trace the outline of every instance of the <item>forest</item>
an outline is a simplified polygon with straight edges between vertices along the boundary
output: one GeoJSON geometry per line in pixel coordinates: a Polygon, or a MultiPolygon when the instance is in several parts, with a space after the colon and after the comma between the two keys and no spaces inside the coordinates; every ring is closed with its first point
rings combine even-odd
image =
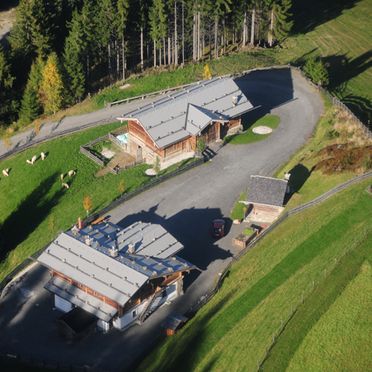
{"type": "Polygon", "coordinates": [[[270,48],[277,46],[288,36],[293,25],[291,10],[293,0],[99,0],[20,0],[16,12],[16,19],[10,34],[0,47],[0,126],[2,130],[10,125],[17,129],[29,124],[42,114],[50,114],[81,101],[88,95],[118,81],[124,81],[131,73],[138,73],[150,68],[160,69],[166,67],[181,68],[186,63],[218,58],[226,53],[232,45],[239,49],[254,47],[270,48]]]}

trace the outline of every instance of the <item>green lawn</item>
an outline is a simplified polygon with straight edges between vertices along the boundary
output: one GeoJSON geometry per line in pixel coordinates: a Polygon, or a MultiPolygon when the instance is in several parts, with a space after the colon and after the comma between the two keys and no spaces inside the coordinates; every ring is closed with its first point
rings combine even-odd
{"type": "Polygon", "coordinates": [[[371,297],[365,294],[371,293],[372,287],[371,269],[367,261],[362,270],[362,266],[366,259],[371,260],[372,256],[371,245],[372,241],[371,237],[356,245],[337,265],[335,269],[330,273],[298,309],[294,316],[288,324],[271,351],[268,358],[263,365],[263,371],[284,371],[288,370],[297,371],[303,370],[310,371],[345,371],[350,370],[367,371],[372,359],[365,346],[369,343],[368,334],[372,326],[372,319],[369,314],[372,309],[371,297]]]}
{"type": "MultiPolygon", "coordinates": [[[[254,371],[272,341],[272,336],[302,298],[303,293],[308,294],[314,282],[321,287],[324,283],[324,269],[330,271],[347,249],[356,250],[372,244],[372,223],[371,218],[372,198],[365,190],[371,179],[344,191],[320,205],[288,219],[261,241],[239,261],[234,264],[221,289],[209,303],[203,307],[189,323],[176,336],[169,338],[151,353],[144,361],[139,369],[149,371],[163,371],[180,370],[184,371],[237,370],[254,371]]],[[[343,353],[349,353],[352,359],[353,349],[347,348],[343,353]]],[[[338,268],[348,263],[340,260],[338,268]]]]}
{"type": "Polygon", "coordinates": [[[97,211],[106,205],[120,194],[119,187],[120,181],[124,180],[126,191],[133,190],[150,179],[143,172],[149,166],[143,165],[124,171],[117,176],[109,174],[101,178],[93,177],[99,167],[79,152],[79,146],[120,126],[120,123],[114,123],[48,142],[27,150],[11,158],[0,162],[0,169],[11,168],[9,178],[1,177],[0,182],[0,234],[2,243],[0,253],[0,279],[31,254],[45,245],[60,231],[65,229],[75,222],[79,216],[84,217],[85,213],[82,202],[85,195],[90,195],[93,205],[93,212],[97,211]],[[61,190],[60,173],[67,173],[70,169],[74,169],[78,172],[74,178],[65,178],[64,182],[70,183],[70,190],[61,190]],[[45,161],[38,160],[34,166],[26,164],[26,159],[30,159],[35,154],[40,154],[41,150],[49,154],[45,161]]]}
{"type": "Polygon", "coordinates": [[[267,138],[270,134],[263,135],[255,134],[252,130],[259,126],[266,126],[274,130],[277,128],[280,122],[280,117],[276,115],[266,114],[266,115],[257,120],[256,122],[243,132],[239,134],[227,137],[226,142],[233,144],[247,144],[259,141],[267,138]]]}
{"type": "Polygon", "coordinates": [[[246,201],[247,199],[247,194],[244,192],[242,192],[239,197],[237,201],[236,201],[230,214],[231,221],[232,220],[241,220],[245,217],[245,213],[246,207],[243,203],[240,203],[240,201],[246,201]]]}
{"type": "MultiPolygon", "coordinates": [[[[372,356],[368,347],[370,340],[367,330],[372,330],[372,297],[367,294],[372,294],[372,272],[370,262],[368,261],[361,266],[358,275],[353,279],[320,319],[305,337],[289,364],[287,371],[350,371],[368,371],[372,363],[372,356]]],[[[353,259],[350,271],[354,270],[355,262],[360,263],[360,258],[353,259]]],[[[359,252],[353,252],[355,256],[361,256],[359,252]]],[[[363,250],[366,251],[366,243],[363,250]]]]}

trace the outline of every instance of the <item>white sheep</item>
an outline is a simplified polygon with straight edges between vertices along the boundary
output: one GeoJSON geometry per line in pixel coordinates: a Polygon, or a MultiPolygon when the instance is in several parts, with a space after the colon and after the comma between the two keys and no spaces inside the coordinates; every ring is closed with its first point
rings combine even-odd
{"type": "Polygon", "coordinates": [[[41,160],[45,160],[46,156],[47,155],[43,152],[40,153],[41,159],[41,160]]]}
{"type": "Polygon", "coordinates": [[[9,176],[9,168],[5,169],[3,169],[2,172],[3,175],[7,177],[9,176]]]}
{"type": "Polygon", "coordinates": [[[68,172],[68,176],[71,177],[76,175],[76,174],[75,170],[69,170],[68,172]]]}
{"type": "Polygon", "coordinates": [[[37,157],[38,156],[34,155],[31,160],[32,164],[34,164],[37,159],[37,157]]]}
{"type": "Polygon", "coordinates": [[[65,176],[63,172],[61,175],[60,173],[60,180],[63,181],[65,176]]]}
{"type": "Polygon", "coordinates": [[[66,183],[62,183],[62,187],[66,189],[69,189],[70,188],[68,184],[66,183]]]}
{"type": "Polygon", "coordinates": [[[26,160],[27,164],[33,165],[33,162],[30,160],[28,159],[26,160]]]}

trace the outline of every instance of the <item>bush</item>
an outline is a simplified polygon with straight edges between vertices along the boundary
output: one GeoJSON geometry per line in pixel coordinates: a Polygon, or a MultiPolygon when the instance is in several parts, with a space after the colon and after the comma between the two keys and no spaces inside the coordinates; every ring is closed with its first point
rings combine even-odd
{"type": "Polygon", "coordinates": [[[329,83],[329,75],[326,67],[322,61],[319,57],[310,57],[305,63],[303,70],[306,76],[310,79],[316,84],[323,86],[327,86],[329,83]]]}

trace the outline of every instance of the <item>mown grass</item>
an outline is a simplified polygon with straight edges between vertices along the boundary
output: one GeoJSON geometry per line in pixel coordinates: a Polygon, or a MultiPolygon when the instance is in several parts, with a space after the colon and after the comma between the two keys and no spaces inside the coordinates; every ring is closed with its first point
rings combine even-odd
{"type": "Polygon", "coordinates": [[[231,221],[232,220],[243,220],[245,216],[246,207],[245,204],[239,202],[241,201],[245,201],[247,200],[247,196],[246,192],[242,192],[239,196],[238,200],[236,201],[230,214],[231,221]]]}
{"type": "Polygon", "coordinates": [[[366,261],[362,266],[360,271],[357,276],[346,288],[311,330],[301,344],[298,350],[292,359],[287,369],[289,371],[365,371],[369,370],[372,363],[372,357],[369,348],[365,346],[371,341],[366,330],[371,330],[372,324],[370,313],[372,309],[371,296],[367,296],[372,290],[372,273],[370,261],[366,261]]]}
{"type": "Polygon", "coordinates": [[[83,207],[83,199],[85,195],[91,196],[93,207],[91,213],[97,211],[121,194],[119,184],[124,181],[126,191],[130,191],[145,183],[150,179],[143,173],[148,165],[142,165],[124,171],[117,176],[109,174],[101,178],[94,178],[99,167],[79,152],[79,146],[118,127],[120,123],[114,123],[48,142],[27,150],[6,160],[0,162],[0,169],[10,168],[10,177],[0,177],[0,234],[1,238],[0,261],[0,279],[31,254],[45,245],[60,231],[65,229],[75,222],[79,216],[84,217],[86,213],[83,207]],[[61,186],[60,173],[67,173],[71,169],[78,171],[75,177],[70,178],[66,177],[64,181],[70,184],[70,190],[63,190],[61,186]],[[38,160],[33,167],[25,163],[29,159],[35,154],[40,154],[41,151],[49,153],[45,161],[38,160]]]}
{"type": "Polygon", "coordinates": [[[227,137],[225,141],[232,144],[247,144],[255,142],[260,141],[268,137],[271,134],[266,134],[262,135],[253,133],[253,129],[259,126],[266,126],[274,130],[279,126],[280,120],[280,116],[270,114],[266,114],[266,115],[260,118],[247,129],[242,133],[227,137]]]}
{"type": "Polygon", "coordinates": [[[273,335],[299,302],[303,293],[309,293],[313,281],[319,283],[326,268],[329,272],[337,258],[343,255],[345,251],[362,245],[366,241],[371,245],[372,235],[372,226],[371,217],[372,199],[364,189],[371,181],[369,180],[342,192],[320,205],[288,219],[261,241],[238,262],[234,264],[220,291],[176,336],[168,339],[148,356],[138,369],[148,371],[193,370],[197,371],[216,370],[255,370],[266,350],[271,344],[273,335]]]}
{"type": "Polygon", "coordinates": [[[371,300],[365,295],[372,289],[371,270],[365,271],[363,276],[364,284],[358,278],[358,285],[354,286],[356,278],[360,273],[363,262],[372,258],[372,252],[370,248],[372,239],[366,236],[366,240],[355,246],[349,253],[345,255],[330,274],[324,277],[323,281],[299,307],[294,315],[275,344],[263,366],[263,370],[271,371],[300,370],[313,371],[330,370],[366,370],[371,358],[367,353],[360,353],[368,343],[368,334],[367,329],[371,329],[371,320],[368,316],[372,305],[371,300]]]}
{"type": "Polygon", "coordinates": [[[283,46],[278,52],[275,57],[280,64],[289,62],[301,64],[309,56],[322,56],[330,75],[330,84],[329,89],[340,98],[361,117],[366,124],[372,119],[372,93],[370,87],[370,83],[372,79],[371,52],[372,29],[370,26],[371,0],[349,0],[345,1],[321,0],[309,1],[299,1],[294,3],[295,25],[295,34],[286,40],[283,46]]]}

